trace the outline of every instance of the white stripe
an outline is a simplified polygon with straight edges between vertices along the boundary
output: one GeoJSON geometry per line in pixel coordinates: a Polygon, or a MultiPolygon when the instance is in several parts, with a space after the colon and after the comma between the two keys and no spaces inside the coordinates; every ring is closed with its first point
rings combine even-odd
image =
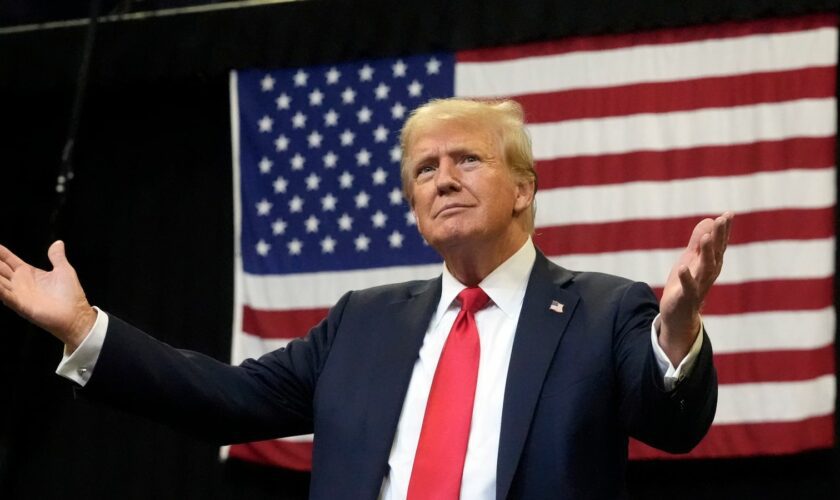
{"type": "Polygon", "coordinates": [[[536,160],[585,155],[614,154],[635,151],[657,151],[704,146],[742,144],[770,140],[779,140],[796,137],[825,137],[834,135],[836,128],[835,97],[818,99],[802,99],[793,101],[718,108],[584,119],[527,125],[527,129],[532,139],[534,156],[536,160]]]}
{"type": "Polygon", "coordinates": [[[239,343],[238,357],[231,360],[231,364],[238,365],[247,359],[256,359],[268,353],[286,346],[286,345],[294,339],[266,339],[241,331],[235,333],[234,337],[239,343]]]}
{"type": "Polygon", "coordinates": [[[709,315],[703,317],[704,324],[714,347],[715,354],[725,354],[760,351],[795,350],[817,349],[833,344],[836,318],[833,306],[822,310],[804,311],[779,311],[741,314],[735,315],[709,315]]]}
{"type": "Polygon", "coordinates": [[[835,375],[826,375],[811,380],[792,382],[774,382],[720,385],[719,390],[719,398],[714,424],[724,424],[772,422],[790,422],[834,413],[835,390],[835,375]]]}
{"type": "Polygon", "coordinates": [[[243,292],[245,304],[257,309],[266,309],[285,310],[330,307],[345,293],[351,290],[357,290],[379,285],[419,279],[428,279],[441,274],[441,263],[428,265],[408,266],[333,272],[305,273],[286,275],[261,276],[243,273],[243,292]]]}
{"type": "MultiPolygon", "coordinates": [[[[551,189],[538,192],[536,198],[536,227],[543,227],[585,223],[611,222],[629,220],[671,218],[722,213],[728,210],[739,213],[785,208],[823,208],[833,206],[836,200],[835,167],[817,169],[799,169],[734,176],[697,178],[658,182],[634,182],[622,184],[551,189]]],[[[692,229],[687,227],[687,237],[692,229]]]]}
{"type": "MultiPolygon", "coordinates": [[[[826,278],[834,275],[834,238],[825,239],[768,241],[729,246],[726,252],[725,265],[715,284],[735,284],[758,280],[826,278]]],[[[552,261],[569,269],[585,271],[596,271],[619,275],[657,287],[663,286],[670,270],[682,249],[660,249],[614,252],[595,254],[581,254],[551,257],[552,261]]]]}
{"type": "Polygon", "coordinates": [[[455,70],[455,94],[461,96],[488,97],[519,95],[582,88],[602,87],[730,75],[740,75],[757,72],[789,70],[810,67],[835,65],[837,56],[837,28],[826,27],[812,30],[774,34],[765,34],[721,39],[693,41],[673,44],[641,45],[605,50],[579,51],[556,55],[539,56],[495,62],[475,62],[457,63],[455,70]]]}

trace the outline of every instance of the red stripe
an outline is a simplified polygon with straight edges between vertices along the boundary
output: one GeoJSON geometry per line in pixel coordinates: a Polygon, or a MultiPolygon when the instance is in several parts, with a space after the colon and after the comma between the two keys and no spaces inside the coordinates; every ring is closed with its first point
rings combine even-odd
{"type": "Polygon", "coordinates": [[[691,453],[683,455],[672,455],[652,448],[635,440],[631,440],[629,450],[631,459],[740,457],[742,456],[787,454],[822,448],[831,448],[834,444],[834,414],[793,422],[745,424],[713,425],[706,437],[691,453]]]}
{"type": "MultiPolygon", "coordinates": [[[[694,227],[704,215],[667,219],[622,221],[618,222],[577,224],[536,228],[534,236],[535,243],[546,255],[557,256],[576,254],[591,254],[635,250],[682,248],[687,242],[694,227]]],[[[736,216],[730,237],[730,245],[773,240],[801,240],[833,237],[834,233],[834,207],[816,209],[785,209],[744,213],[736,216]]],[[[706,214],[714,218],[719,214],[706,214]]]]}
{"type": "Polygon", "coordinates": [[[289,310],[263,310],[255,309],[245,305],[243,309],[243,331],[250,334],[265,338],[285,339],[290,338],[302,337],[314,326],[326,316],[328,309],[324,308],[289,310]]]}
{"type": "Polygon", "coordinates": [[[229,457],[272,466],[304,471],[311,470],[313,442],[295,442],[268,440],[243,444],[231,445],[229,453],[229,457]]]}
{"type": "MultiPolygon", "coordinates": [[[[835,373],[834,345],[816,349],[733,353],[731,354],[715,354],[714,361],[720,384],[731,384],[765,382],[803,381],[835,373]]],[[[737,331],[731,333],[737,336],[737,331]]]]}
{"type": "Polygon", "coordinates": [[[747,175],[752,173],[777,171],[794,168],[809,169],[833,167],[835,163],[835,136],[820,138],[798,138],[724,146],[709,146],[661,151],[639,151],[627,153],[582,156],[537,160],[536,167],[540,189],[546,189],[598,185],[607,185],[638,181],[659,181],[717,176],[747,175]]]}
{"type": "Polygon", "coordinates": [[[559,40],[487,49],[478,49],[456,52],[457,63],[478,62],[492,62],[517,59],[525,57],[547,56],[582,51],[597,51],[641,45],[652,45],[682,43],[703,40],[739,37],[760,34],[782,33],[837,26],[837,16],[832,14],[819,14],[799,17],[766,19],[744,22],[730,22],[692,27],[686,27],[617,35],[570,37],[559,40]]]}
{"type": "MultiPolygon", "coordinates": [[[[703,308],[703,313],[718,315],[735,314],[751,312],[775,311],[815,310],[833,306],[833,277],[814,279],[756,281],[737,284],[716,284],[710,291],[703,308]]],[[[662,289],[657,287],[654,291],[661,298],[662,289]]]]}
{"type": "Polygon", "coordinates": [[[742,106],[763,103],[789,101],[798,99],[835,97],[835,66],[774,72],[651,83],[539,93],[512,97],[524,107],[527,123],[543,123],[586,118],[596,118],[644,113],[660,113],[718,107],[742,106]]]}

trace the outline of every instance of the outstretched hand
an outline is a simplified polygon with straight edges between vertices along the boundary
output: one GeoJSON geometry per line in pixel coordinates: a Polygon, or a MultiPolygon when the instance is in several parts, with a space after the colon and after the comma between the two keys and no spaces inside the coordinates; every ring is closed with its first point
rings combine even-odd
{"type": "Polygon", "coordinates": [[[700,310],[707,294],[722,270],[723,260],[734,214],[727,212],[715,219],[704,219],[695,226],[687,246],[671,270],[665,285],[660,303],[661,322],[659,343],[675,367],[688,352],[700,327],[700,310]]]}
{"type": "Polygon", "coordinates": [[[49,247],[48,256],[53,267],[52,271],[45,271],[29,265],[5,247],[0,244],[0,301],[26,319],[51,333],[65,343],[70,351],[74,350],[85,337],[95,321],[96,313],[88,302],[75,271],[66,258],[63,241],[56,241],[49,247]]]}

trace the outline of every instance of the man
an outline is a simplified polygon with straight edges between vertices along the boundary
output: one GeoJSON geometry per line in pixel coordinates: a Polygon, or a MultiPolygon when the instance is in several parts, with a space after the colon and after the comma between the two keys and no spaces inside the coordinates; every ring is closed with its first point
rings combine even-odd
{"type": "Polygon", "coordinates": [[[614,498],[622,495],[628,435],[672,452],[687,452],[702,438],[714,417],[717,389],[709,341],[702,329],[699,309],[722,266],[732,215],[700,221],[670,274],[658,307],[648,286],[604,274],[572,272],[550,263],[532,244],[536,175],[520,107],[511,101],[487,103],[453,99],[433,101],[414,112],[402,131],[404,189],[424,239],[445,258],[441,277],[346,293],[304,340],[234,368],[193,352],[173,350],[116,318],[91,308],[59,241],[49,249],[53,272],[36,270],[0,246],[0,300],[65,343],[65,357],[58,372],[82,385],[89,396],[168,423],[218,442],[236,442],[315,432],[311,498],[614,498]]]}

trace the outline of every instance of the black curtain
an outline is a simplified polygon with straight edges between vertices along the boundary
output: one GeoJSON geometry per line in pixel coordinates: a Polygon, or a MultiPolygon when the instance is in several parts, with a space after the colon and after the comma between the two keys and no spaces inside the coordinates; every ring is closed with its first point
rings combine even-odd
{"type": "MultiPolygon", "coordinates": [[[[66,204],[53,225],[56,176],[68,126],[85,27],[0,35],[0,119],[5,124],[0,139],[4,156],[0,179],[0,241],[34,264],[47,267],[46,249],[53,237],[63,238],[91,302],[177,346],[196,350],[228,360],[232,317],[233,228],[228,69],[258,66],[272,67],[514,43],[573,35],[618,32],[835,10],[837,2],[690,2],[640,1],[621,5],[600,1],[554,2],[432,1],[397,7],[392,2],[307,2],[101,24],[93,54],[90,85],[83,111],[72,182],[66,204]]],[[[0,370],[6,389],[0,416],[0,498],[306,498],[308,474],[233,461],[220,464],[216,448],[166,427],[75,398],[70,385],[52,373],[61,355],[60,343],[0,307],[0,370]]],[[[723,460],[681,460],[631,463],[628,488],[633,498],[835,498],[840,461],[837,448],[792,456],[723,460]]]]}

